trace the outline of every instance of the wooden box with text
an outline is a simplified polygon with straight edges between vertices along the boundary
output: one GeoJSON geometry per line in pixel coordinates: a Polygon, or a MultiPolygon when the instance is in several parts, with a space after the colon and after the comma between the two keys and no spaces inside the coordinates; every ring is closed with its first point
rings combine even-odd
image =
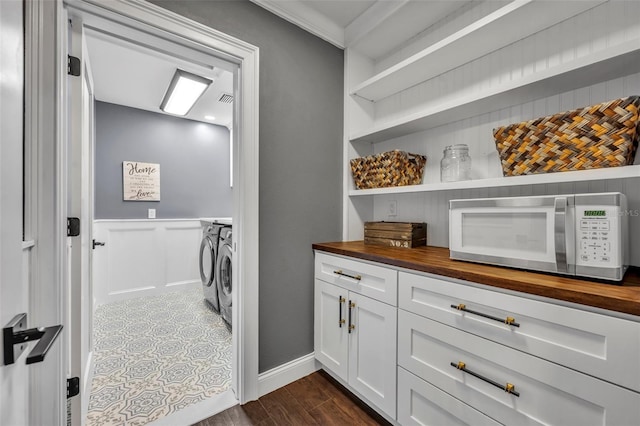
{"type": "Polygon", "coordinates": [[[427,223],[397,222],[365,222],[364,229],[364,240],[365,244],[370,244],[406,248],[411,248],[426,245],[427,227],[427,223]]]}

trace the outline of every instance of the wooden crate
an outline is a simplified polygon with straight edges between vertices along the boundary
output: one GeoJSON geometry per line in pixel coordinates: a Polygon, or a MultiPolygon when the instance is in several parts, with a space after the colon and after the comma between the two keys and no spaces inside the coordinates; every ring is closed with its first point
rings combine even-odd
{"type": "Polygon", "coordinates": [[[370,244],[406,248],[411,248],[426,245],[426,237],[427,223],[397,222],[365,222],[364,229],[364,240],[365,244],[370,244]]]}

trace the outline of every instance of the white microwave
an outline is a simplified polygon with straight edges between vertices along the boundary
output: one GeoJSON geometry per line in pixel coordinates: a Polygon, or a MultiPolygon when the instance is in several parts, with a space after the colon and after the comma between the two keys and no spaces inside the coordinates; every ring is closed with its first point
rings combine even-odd
{"type": "Polygon", "coordinates": [[[449,212],[449,239],[450,257],[454,259],[562,274],[581,276],[617,281],[621,281],[628,266],[628,214],[626,196],[620,193],[580,194],[498,198],[451,200],[449,212]]]}

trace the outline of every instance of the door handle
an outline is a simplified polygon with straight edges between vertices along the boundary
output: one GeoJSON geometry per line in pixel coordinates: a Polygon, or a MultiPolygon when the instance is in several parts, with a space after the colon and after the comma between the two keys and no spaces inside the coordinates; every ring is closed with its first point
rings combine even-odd
{"type": "Polygon", "coordinates": [[[556,197],[554,204],[554,244],[555,242],[557,272],[563,272],[567,274],[568,270],[566,236],[566,215],[568,202],[566,197],[556,197]]]}
{"type": "Polygon", "coordinates": [[[95,241],[97,240],[93,239],[93,243],[92,244],[94,250],[96,247],[97,246],[105,246],[105,242],[95,241]]]}
{"type": "Polygon", "coordinates": [[[27,317],[27,313],[22,313],[15,316],[3,329],[3,345],[4,365],[12,365],[25,349],[25,343],[30,341],[39,340],[35,347],[31,351],[26,360],[26,364],[31,364],[43,361],[46,355],[60,333],[63,327],[62,325],[58,325],[49,327],[45,327],[26,329],[27,317]]]}
{"type": "Polygon", "coordinates": [[[352,323],[352,310],[357,305],[350,300],[349,299],[348,306],[349,309],[348,314],[348,334],[351,334],[352,330],[354,330],[356,325],[352,323]]]}
{"type": "Polygon", "coordinates": [[[358,281],[362,280],[362,276],[360,275],[352,275],[344,273],[342,270],[337,270],[332,272],[335,274],[341,276],[347,277],[358,281]]]}

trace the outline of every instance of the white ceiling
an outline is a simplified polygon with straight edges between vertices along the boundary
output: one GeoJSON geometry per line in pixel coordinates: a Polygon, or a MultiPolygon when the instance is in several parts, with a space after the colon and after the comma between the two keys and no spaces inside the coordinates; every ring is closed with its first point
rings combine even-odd
{"type": "MultiPolygon", "coordinates": [[[[227,126],[232,124],[233,104],[224,104],[217,101],[223,93],[233,94],[233,75],[228,69],[234,69],[220,59],[198,52],[191,52],[180,58],[169,56],[166,50],[147,42],[143,34],[129,34],[124,36],[121,29],[116,32],[104,33],[88,29],[86,38],[94,84],[94,93],[97,100],[165,114],[158,108],[174,73],[177,68],[215,80],[185,118],[227,126]],[[215,116],[215,120],[205,119],[206,115],[215,116]]],[[[352,47],[374,60],[378,60],[391,52],[401,44],[470,0],[251,0],[260,6],[341,48],[352,47]]]]}
{"type": "Polygon", "coordinates": [[[374,4],[377,0],[299,0],[312,9],[324,15],[338,25],[344,28],[374,4]]]}
{"type": "Polygon", "coordinates": [[[258,5],[314,34],[319,37],[341,48],[352,47],[374,60],[378,60],[392,53],[396,48],[457,9],[469,4],[472,0],[250,0],[258,5]]]}
{"type": "Polygon", "coordinates": [[[87,30],[86,41],[94,87],[94,93],[96,100],[145,110],[158,113],[166,114],[158,108],[177,67],[178,68],[214,80],[192,109],[184,118],[226,126],[232,125],[233,104],[221,103],[217,101],[223,93],[233,94],[233,74],[216,66],[217,58],[209,63],[194,63],[184,59],[175,58],[160,51],[101,33],[87,30]],[[205,119],[207,115],[216,117],[214,119],[205,119]]]}

